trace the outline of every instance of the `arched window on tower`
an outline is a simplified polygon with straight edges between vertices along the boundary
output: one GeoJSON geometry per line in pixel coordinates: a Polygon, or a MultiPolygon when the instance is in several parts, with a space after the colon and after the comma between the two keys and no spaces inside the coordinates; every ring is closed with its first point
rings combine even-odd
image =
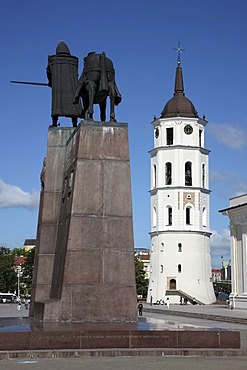
{"type": "Polygon", "coordinates": [[[156,228],[157,224],[157,213],[155,205],[153,208],[153,228],[156,228]]]}
{"type": "Polygon", "coordinates": [[[182,243],[178,243],[178,252],[182,252],[182,243]]]}
{"type": "Polygon", "coordinates": [[[165,184],[167,185],[171,185],[172,183],[172,163],[168,162],[167,162],[165,166],[165,173],[166,177],[165,184]]]}
{"type": "Polygon", "coordinates": [[[173,145],[173,128],[167,128],[166,131],[166,141],[167,145],[173,145]]]}
{"type": "Polygon", "coordinates": [[[192,208],[189,206],[187,206],[185,210],[186,225],[191,225],[192,223],[192,208]]]}
{"type": "Polygon", "coordinates": [[[155,163],[153,166],[153,187],[154,189],[157,185],[157,168],[155,163]]]}
{"type": "Polygon", "coordinates": [[[205,188],[205,164],[202,164],[202,188],[205,188]]]}
{"type": "Polygon", "coordinates": [[[202,145],[202,131],[203,130],[199,129],[199,147],[203,146],[202,145]]]}
{"type": "Polygon", "coordinates": [[[178,273],[181,273],[182,272],[182,268],[181,264],[178,264],[178,273]]]}
{"type": "Polygon", "coordinates": [[[207,226],[207,218],[206,207],[203,207],[202,212],[202,224],[203,226],[207,226]]]}
{"type": "Polygon", "coordinates": [[[185,163],[185,186],[192,186],[192,163],[188,161],[188,162],[185,163]]]}
{"type": "Polygon", "coordinates": [[[172,225],[172,208],[173,207],[169,206],[167,208],[167,225],[172,225]]]}

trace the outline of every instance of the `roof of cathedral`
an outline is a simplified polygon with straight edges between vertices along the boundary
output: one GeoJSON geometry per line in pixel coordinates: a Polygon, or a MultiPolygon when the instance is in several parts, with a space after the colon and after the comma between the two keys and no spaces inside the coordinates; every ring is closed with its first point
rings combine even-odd
{"type": "Polygon", "coordinates": [[[186,98],[184,93],[183,76],[182,72],[181,63],[179,59],[178,61],[176,71],[175,84],[174,91],[174,95],[166,104],[162,112],[161,113],[161,118],[174,117],[178,116],[185,117],[198,117],[198,114],[192,102],[187,98],[186,98]]]}

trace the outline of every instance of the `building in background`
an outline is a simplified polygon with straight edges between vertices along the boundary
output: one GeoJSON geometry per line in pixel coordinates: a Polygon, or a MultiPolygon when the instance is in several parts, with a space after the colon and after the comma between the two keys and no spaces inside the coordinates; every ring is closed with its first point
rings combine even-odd
{"type": "Polygon", "coordinates": [[[36,239],[26,239],[22,248],[23,248],[26,252],[30,250],[36,246],[36,239]]]}
{"type": "Polygon", "coordinates": [[[245,194],[240,196],[234,197],[230,199],[230,207],[219,211],[224,215],[228,215],[230,222],[231,251],[231,284],[232,290],[229,298],[231,307],[239,309],[247,309],[247,194],[245,194]]]}
{"type": "Polygon", "coordinates": [[[212,279],[213,283],[217,282],[221,282],[222,279],[221,278],[222,273],[221,269],[213,268],[212,269],[212,279]]]}
{"type": "Polygon", "coordinates": [[[207,121],[203,118],[199,118],[193,103],[185,97],[181,64],[179,55],[176,71],[174,95],[166,104],[159,119],[155,119],[152,123],[154,131],[154,148],[150,151],[151,157],[151,188],[150,192],[151,210],[151,221],[150,270],[150,276],[148,296],[148,301],[167,300],[172,303],[179,303],[181,298],[186,298],[189,302],[208,304],[214,302],[215,298],[212,281],[210,246],[210,227],[209,223],[210,203],[208,150],[204,147],[204,134],[207,121]]]}
{"type": "Polygon", "coordinates": [[[149,249],[143,248],[136,248],[135,251],[135,255],[138,256],[138,257],[143,264],[143,268],[145,272],[145,278],[148,279],[150,278],[150,256],[149,249]]]}
{"type": "Polygon", "coordinates": [[[221,280],[230,281],[231,281],[231,261],[222,261],[221,274],[221,280]]]}

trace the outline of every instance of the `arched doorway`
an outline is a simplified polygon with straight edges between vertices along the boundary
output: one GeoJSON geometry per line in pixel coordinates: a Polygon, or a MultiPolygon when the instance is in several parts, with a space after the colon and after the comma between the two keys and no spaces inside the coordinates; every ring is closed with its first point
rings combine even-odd
{"type": "Polygon", "coordinates": [[[174,279],[170,279],[169,285],[169,289],[177,290],[176,289],[176,280],[174,279]]]}

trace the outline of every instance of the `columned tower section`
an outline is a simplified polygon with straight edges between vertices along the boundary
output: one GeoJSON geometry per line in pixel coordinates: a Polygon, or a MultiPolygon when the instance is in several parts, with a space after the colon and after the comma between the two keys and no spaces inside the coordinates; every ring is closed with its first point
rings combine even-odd
{"type": "Polygon", "coordinates": [[[211,275],[210,236],[209,214],[210,210],[209,167],[209,151],[204,146],[204,134],[207,121],[203,118],[199,118],[193,103],[184,94],[183,78],[181,64],[179,58],[176,70],[174,97],[168,101],[163,110],[160,118],[152,122],[154,130],[154,149],[150,150],[151,158],[151,187],[150,191],[151,209],[151,244],[150,248],[151,260],[151,271],[148,296],[148,300],[155,302],[159,300],[169,301],[173,303],[179,303],[181,299],[186,299],[191,302],[195,301],[202,304],[208,304],[215,301],[211,275]]]}

